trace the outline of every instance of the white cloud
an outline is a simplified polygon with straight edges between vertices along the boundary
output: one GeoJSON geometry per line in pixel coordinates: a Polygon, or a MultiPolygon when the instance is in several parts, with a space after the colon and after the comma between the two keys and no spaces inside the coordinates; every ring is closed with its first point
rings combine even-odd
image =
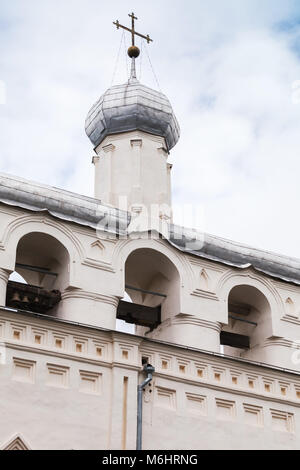
{"type": "MultiPolygon", "coordinates": [[[[181,0],[148,1],[142,0],[102,2],[98,0],[42,0],[13,0],[0,7],[0,80],[6,84],[6,104],[0,107],[0,170],[91,195],[93,191],[92,147],[84,132],[84,120],[89,108],[103,91],[110,86],[121,35],[112,25],[112,20],[129,21],[127,13],[133,9],[137,13],[139,30],[154,37],[154,43],[150,46],[152,59],[163,90],[171,100],[182,128],[182,139],[172,152],[174,167],[173,186],[175,203],[192,203],[205,209],[205,229],[210,232],[254,245],[300,257],[298,234],[300,227],[297,215],[299,196],[300,104],[294,104],[292,84],[300,78],[300,64],[295,45],[299,35],[297,24],[289,28],[299,15],[300,9],[294,1],[256,0],[205,1],[191,0],[185,4],[181,0]]],[[[143,56],[143,82],[156,87],[146,56],[143,56]]],[[[126,75],[125,58],[123,52],[115,81],[124,82],[126,75]]]]}

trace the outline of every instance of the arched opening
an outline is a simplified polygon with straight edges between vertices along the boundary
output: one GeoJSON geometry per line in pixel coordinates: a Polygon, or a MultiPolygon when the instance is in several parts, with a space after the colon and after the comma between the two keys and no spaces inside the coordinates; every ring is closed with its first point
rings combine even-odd
{"type": "Polygon", "coordinates": [[[263,293],[255,287],[246,285],[240,285],[233,288],[230,293],[228,299],[228,324],[223,327],[221,333],[221,344],[224,348],[224,353],[232,356],[249,357],[254,350],[261,346],[265,339],[272,335],[271,314],[271,310],[269,302],[263,293]]]}
{"type": "Polygon", "coordinates": [[[175,266],[166,256],[159,252],[152,249],[145,248],[136,250],[130,254],[126,262],[125,269],[125,290],[130,296],[132,303],[121,300],[118,309],[118,318],[130,323],[137,325],[136,333],[140,334],[154,330],[161,322],[179,313],[180,307],[180,279],[179,274],[175,266]]]}
{"type": "Polygon", "coordinates": [[[61,299],[61,293],[68,287],[69,277],[69,254],[65,247],[55,238],[47,234],[36,232],[32,232],[21,238],[17,246],[15,272],[10,277],[7,290],[6,305],[10,307],[41,313],[53,313],[55,308],[61,299]]]}

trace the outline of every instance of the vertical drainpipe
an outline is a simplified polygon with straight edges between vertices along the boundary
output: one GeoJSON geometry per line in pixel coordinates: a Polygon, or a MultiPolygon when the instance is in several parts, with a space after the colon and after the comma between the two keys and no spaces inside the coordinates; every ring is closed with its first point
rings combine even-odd
{"type": "Polygon", "coordinates": [[[155,372],[155,368],[151,365],[149,364],[145,364],[143,368],[143,370],[147,375],[147,377],[142,384],[138,385],[137,390],[137,435],[136,450],[142,450],[142,422],[143,402],[143,391],[146,386],[150,383],[153,377],[153,373],[155,372]]]}

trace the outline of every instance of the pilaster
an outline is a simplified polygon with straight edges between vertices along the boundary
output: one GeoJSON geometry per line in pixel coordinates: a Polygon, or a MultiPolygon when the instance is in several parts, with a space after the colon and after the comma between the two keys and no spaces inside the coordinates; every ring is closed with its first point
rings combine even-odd
{"type": "Polygon", "coordinates": [[[0,268],[0,306],[5,306],[6,302],[6,297],[7,285],[10,273],[7,270],[0,268]]]}
{"type": "Polygon", "coordinates": [[[142,367],[140,360],[139,347],[143,339],[132,336],[128,341],[128,337],[117,332],[112,334],[113,346],[113,355],[111,385],[110,433],[108,447],[109,449],[126,450],[135,450],[136,446],[137,401],[137,389],[139,372],[142,367]]]}
{"type": "Polygon", "coordinates": [[[141,175],[141,153],[142,143],[143,143],[142,139],[131,139],[130,143],[133,150],[132,157],[132,187],[131,200],[132,210],[134,211],[135,208],[140,206],[142,202],[142,198],[141,175]]]}

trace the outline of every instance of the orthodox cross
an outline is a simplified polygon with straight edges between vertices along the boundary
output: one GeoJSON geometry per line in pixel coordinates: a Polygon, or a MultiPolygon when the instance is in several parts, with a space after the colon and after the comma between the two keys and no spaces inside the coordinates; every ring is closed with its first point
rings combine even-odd
{"type": "Polygon", "coordinates": [[[132,22],[132,27],[131,29],[119,23],[119,21],[113,22],[114,25],[116,25],[117,29],[121,28],[131,33],[132,39],[132,44],[130,48],[128,50],[128,55],[132,58],[136,58],[138,57],[140,52],[136,45],[135,44],[135,36],[139,36],[147,41],[147,43],[153,42],[153,41],[149,36],[149,35],[146,36],[137,32],[135,29],[135,22],[138,18],[133,14],[135,13],[132,13],[128,15],[131,18],[132,22]]]}

